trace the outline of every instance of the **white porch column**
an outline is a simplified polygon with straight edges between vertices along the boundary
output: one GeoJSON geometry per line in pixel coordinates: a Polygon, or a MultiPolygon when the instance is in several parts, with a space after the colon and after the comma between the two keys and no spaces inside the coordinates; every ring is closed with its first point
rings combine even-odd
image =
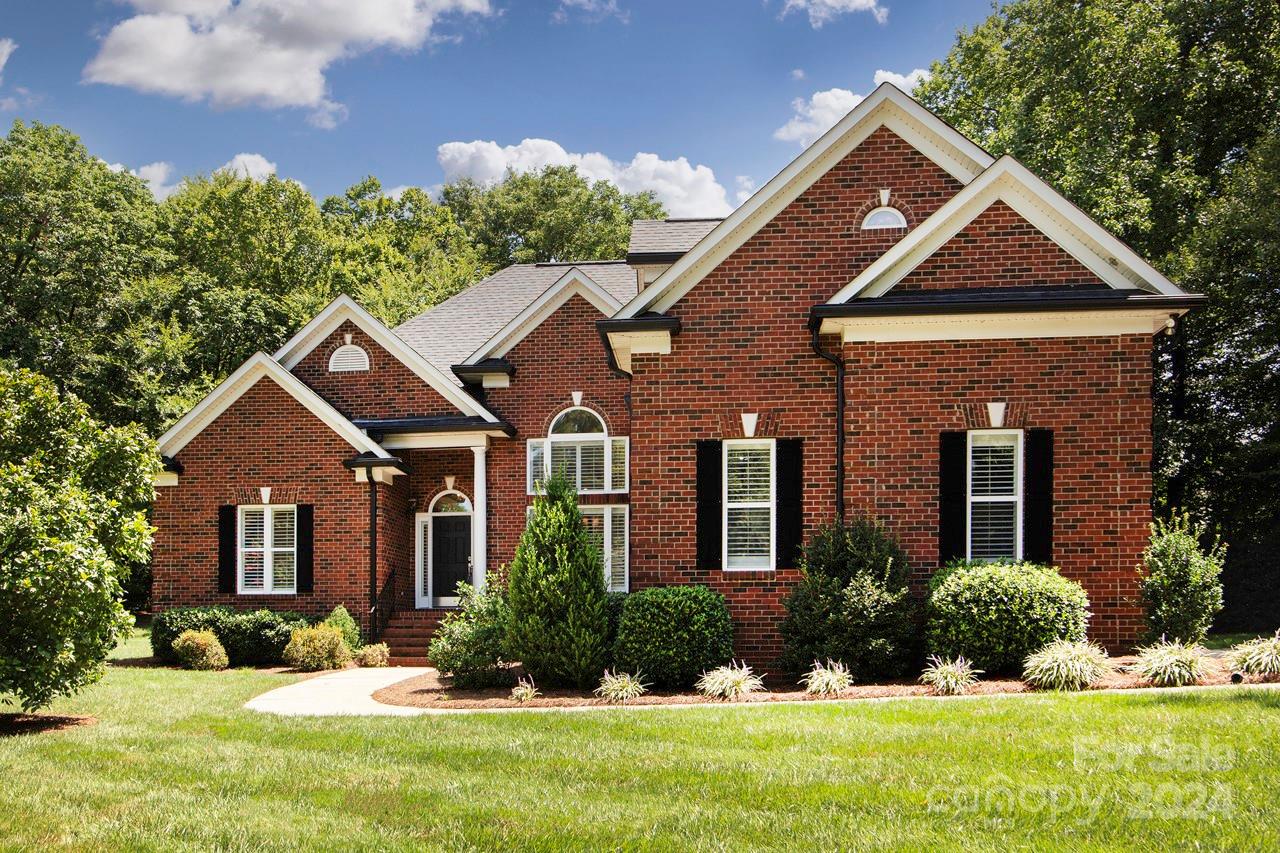
{"type": "Polygon", "coordinates": [[[474,587],[482,588],[485,580],[487,561],[487,471],[486,463],[487,446],[472,446],[474,456],[473,485],[472,575],[474,587]]]}

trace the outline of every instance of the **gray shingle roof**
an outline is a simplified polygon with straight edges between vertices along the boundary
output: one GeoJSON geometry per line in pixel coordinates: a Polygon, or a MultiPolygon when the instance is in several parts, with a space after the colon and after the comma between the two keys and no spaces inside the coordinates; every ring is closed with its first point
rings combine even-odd
{"type": "Polygon", "coordinates": [[[457,381],[451,370],[452,365],[461,363],[494,335],[567,272],[576,267],[621,303],[629,301],[637,293],[635,272],[622,261],[599,262],[526,264],[507,267],[394,329],[398,336],[449,377],[457,381]]]}
{"type": "Polygon", "coordinates": [[[633,223],[628,251],[628,255],[657,253],[662,254],[687,252],[720,223],[722,219],[669,219],[665,220],[637,220],[633,223]]]}

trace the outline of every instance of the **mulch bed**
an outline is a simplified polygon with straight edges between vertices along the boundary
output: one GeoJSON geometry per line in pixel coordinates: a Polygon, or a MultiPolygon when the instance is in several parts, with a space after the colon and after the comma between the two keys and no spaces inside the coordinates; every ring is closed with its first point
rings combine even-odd
{"type": "Polygon", "coordinates": [[[16,713],[0,713],[0,737],[6,737],[50,733],[78,727],[97,725],[98,719],[92,716],[49,715],[16,713]]]}
{"type": "MultiPolygon", "coordinates": [[[[568,689],[544,689],[541,696],[523,703],[510,700],[510,688],[494,688],[466,690],[453,687],[447,679],[434,671],[394,684],[372,694],[375,700],[386,704],[441,709],[487,709],[545,707],[606,707],[614,704],[583,691],[568,689]]],[[[747,695],[736,701],[747,702],[811,701],[815,702],[864,698],[916,697],[933,695],[930,688],[911,681],[856,685],[836,697],[817,697],[808,695],[789,678],[765,677],[768,692],[747,695]]],[[[655,690],[626,704],[631,706],[713,704],[722,702],[689,692],[655,690]]],[[[1118,669],[1090,688],[1094,691],[1151,687],[1137,676],[1121,670],[1136,659],[1131,656],[1111,658],[1118,669]]],[[[968,692],[970,696],[1033,692],[1023,681],[992,679],[981,681],[968,692]]],[[[1201,685],[1221,685],[1230,683],[1230,671],[1224,659],[1209,659],[1201,685]]]]}

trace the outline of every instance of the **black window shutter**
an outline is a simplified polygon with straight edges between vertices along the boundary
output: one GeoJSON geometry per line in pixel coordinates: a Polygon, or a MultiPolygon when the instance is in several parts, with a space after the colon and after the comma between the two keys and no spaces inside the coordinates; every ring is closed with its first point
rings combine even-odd
{"type": "Polygon", "coordinates": [[[222,593],[236,593],[237,557],[237,507],[233,505],[222,505],[218,511],[218,591],[222,593]]]}
{"type": "Polygon", "coordinates": [[[939,501],[938,534],[939,567],[954,559],[964,559],[967,549],[967,521],[966,517],[968,478],[967,451],[967,433],[962,431],[946,431],[940,435],[939,468],[939,501]]]}
{"type": "Polygon", "coordinates": [[[706,440],[696,442],[696,490],[697,560],[699,569],[720,569],[722,565],[722,442],[717,440],[706,440]]]}
{"type": "Polygon", "coordinates": [[[313,565],[314,521],[313,505],[297,505],[296,510],[296,533],[297,537],[296,548],[296,592],[301,593],[313,593],[314,579],[313,565]]]}
{"type": "Polygon", "coordinates": [[[1027,561],[1042,563],[1052,563],[1053,519],[1053,431],[1048,429],[1030,429],[1025,432],[1024,465],[1023,555],[1027,561]]]}
{"type": "Polygon", "coordinates": [[[776,443],[775,493],[776,497],[776,548],[775,567],[779,569],[796,567],[799,561],[803,530],[803,472],[802,439],[778,439],[776,443]]]}

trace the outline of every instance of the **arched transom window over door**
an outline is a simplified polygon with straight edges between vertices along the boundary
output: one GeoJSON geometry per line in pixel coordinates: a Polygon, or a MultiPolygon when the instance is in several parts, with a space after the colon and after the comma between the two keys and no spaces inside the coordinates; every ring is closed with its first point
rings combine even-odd
{"type": "Polygon", "coordinates": [[[579,493],[614,493],[628,491],[628,438],[609,435],[603,419],[593,410],[583,407],[571,407],[559,413],[553,421],[545,438],[530,439],[527,444],[527,492],[534,494],[545,479],[553,473],[564,475],[576,488],[579,493]]]}

